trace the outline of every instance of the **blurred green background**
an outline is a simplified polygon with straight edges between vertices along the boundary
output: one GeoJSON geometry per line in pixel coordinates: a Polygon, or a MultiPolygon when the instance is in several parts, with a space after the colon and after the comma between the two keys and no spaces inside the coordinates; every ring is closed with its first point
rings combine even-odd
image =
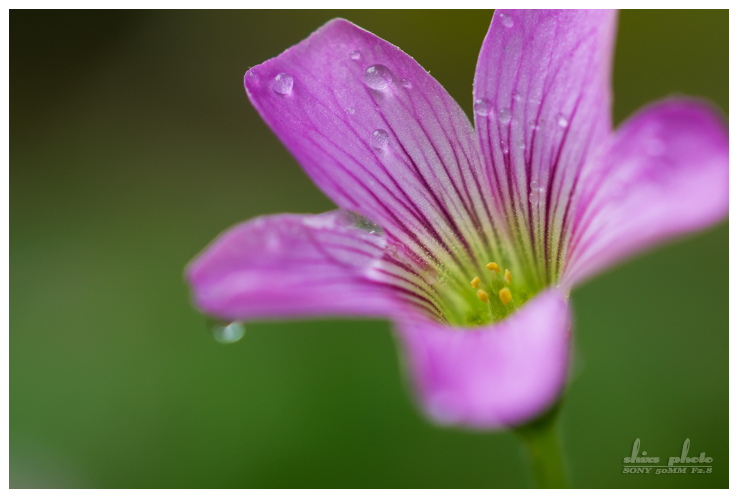
{"type": "MultiPolygon", "coordinates": [[[[11,146],[10,487],[515,487],[532,485],[521,446],[511,433],[486,434],[436,428],[423,419],[408,396],[388,323],[380,321],[320,321],[249,324],[245,338],[232,345],[221,345],[211,337],[206,319],[192,308],[182,275],[185,264],[221,231],[238,222],[268,212],[318,213],[334,207],[305,175],[251,107],[241,85],[246,69],[278,54],[333,17],[343,16],[397,45],[420,61],[469,112],[475,61],[493,12],[489,11],[345,11],[135,12],[11,11],[11,146]]],[[[637,258],[574,291],[576,353],[574,373],[563,412],[563,427],[573,484],[579,487],[728,487],[728,225],[724,224],[637,258]],[[622,475],[622,463],[637,436],[651,456],[679,456],[684,438],[691,438],[691,453],[713,456],[714,471],[708,475],[622,475]]],[[[728,11],[630,11],[621,13],[614,71],[616,123],[644,104],[675,92],[706,97],[728,113],[728,11]]]]}

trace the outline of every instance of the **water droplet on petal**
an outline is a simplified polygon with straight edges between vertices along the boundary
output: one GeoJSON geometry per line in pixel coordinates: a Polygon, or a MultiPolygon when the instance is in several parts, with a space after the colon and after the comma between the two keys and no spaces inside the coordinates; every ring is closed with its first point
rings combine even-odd
{"type": "Polygon", "coordinates": [[[385,234],[383,228],[367,218],[355,212],[346,210],[342,212],[346,215],[349,224],[370,234],[375,234],[381,236],[385,234]]]}
{"type": "Polygon", "coordinates": [[[492,107],[491,103],[487,98],[483,98],[475,100],[473,107],[475,114],[482,116],[486,116],[490,114],[492,107]]]}
{"type": "Polygon", "coordinates": [[[355,113],[355,108],[353,107],[348,107],[346,110],[347,113],[352,115],[353,114],[355,113]]]}
{"type": "Polygon", "coordinates": [[[512,96],[513,99],[517,102],[521,101],[521,97],[522,98],[519,92],[517,91],[513,91],[512,96]]]}
{"type": "Polygon", "coordinates": [[[531,193],[529,195],[529,201],[533,204],[538,204],[545,196],[545,188],[541,187],[539,188],[537,181],[532,181],[530,184],[531,189],[531,193]]]}
{"type": "Polygon", "coordinates": [[[511,118],[511,112],[509,108],[502,108],[499,110],[498,117],[499,121],[503,124],[506,124],[510,122],[511,118]]]}
{"type": "Polygon", "coordinates": [[[251,69],[247,72],[247,76],[249,80],[255,84],[258,84],[260,79],[258,74],[257,74],[255,70],[251,69]]]}
{"type": "Polygon", "coordinates": [[[353,60],[357,61],[361,59],[361,55],[360,51],[356,50],[352,51],[351,50],[349,57],[353,60]]]}
{"type": "Polygon", "coordinates": [[[508,154],[509,152],[509,148],[507,143],[504,140],[500,142],[500,144],[503,154],[508,154]]]}
{"type": "Polygon", "coordinates": [[[404,88],[408,89],[412,89],[413,87],[412,83],[408,80],[407,79],[403,79],[401,80],[401,84],[404,88]]]}
{"type": "Polygon", "coordinates": [[[438,271],[434,268],[434,267],[430,266],[426,269],[425,274],[425,278],[426,282],[430,285],[432,285],[438,281],[439,275],[438,271]]]}
{"type": "Polygon", "coordinates": [[[566,117],[563,114],[559,113],[556,117],[557,123],[560,127],[565,128],[568,126],[568,121],[566,117]]]}
{"type": "Polygon", "coordinates": [[[514,24],[514,20],[509,15],[504,13],[500,13],[499,16],[501,23],[507,28],[512,28],[514,24]]]}
{"type": "Polygon", "coordinates": [[[517,143],[517,148],[522,150],[525,149],[526,145],[524,140],[520,139],[517,143]]]}
{"type": "Polygon", "coordinates": [[[213,327],[212,332],[213,336],[217,342],[224,344],[230,344],[238,341],[245,335],[245,326],[239,322],[234,322],[227,324],[219,324],[213,327]]]}
{"type": "Polygon", "coordinates": [[[389,143],[389,136],[388,132],[382,129],[376,129],[373,133],[370,139],[370,146],[374,149],[380,151],[385,150],[389,143]]]}
{"type": "Polygon", "coordinates": [[[286,73],[279,73],[274,79],[272,86],[273,91],[281,95],[285,95],[290,93],[292,89],[293,85],[293,77],[286,73]]]}
{"type": "Polygon", "coordinates": [[[370,88],[376,90],[384,90],[392,81],[392,73],[386,66],[379,64],[368,67],[364,74],[364,83],[370,88]]]}

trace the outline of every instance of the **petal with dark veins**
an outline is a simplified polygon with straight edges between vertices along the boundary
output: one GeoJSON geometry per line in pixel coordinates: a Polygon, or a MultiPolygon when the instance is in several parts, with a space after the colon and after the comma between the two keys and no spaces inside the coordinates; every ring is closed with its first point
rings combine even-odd
{"type": "Polygon", "coordinates": [[[476,127],[486,166],[494,174],[493,194],[498,200],[515,235],[522,258],[536,268],[537,278],[542,284],[555,280],[554,265],[567,207],[579,173],[587,158],[607,137],[611,130],[610,95],[612,57],[617,13],[607,10],[578,11],[574,10],[497,10],[480,52],[474,83],[475,103],[485,102],[490,111],[485,115],[475,114],[476,127]]]}
{"type": "Polygon", "coordinates": [[[575,210],[572,214],[572,229],[567,245],[566,265],[562,277],[563,285],[572,286],[612,264],[667,239],[706,227],[726,217],[728,213],[729,148],[727,126],[713,108],[701,102],[680,98],[673,98],[654,104],[640,111],[621,126],[600,159],[592,162],[582,174],[581,192],[577,194],[575,210]]]}
{"type": "Polygon", "coordinates": [[[331,212],[319,215],[277,215],[258,218],[232,228],[219,237],[190,264],[186,272],[197,307],[210,315],[226,320],[251,320],[339,315],[377,316],[390,317],[398,314],[413,316],[422,313],[434,315],[433,304],[417,285],[402,287],[384,282],[386,240],[383,235],[356,228],[344,212],[331,212]]]}
{"type": "Polygon", "coordinates": [[[337,19],[326,24],[308,38],[280,55],[249,70],[245,77],[245,86],[250,99],[262,117],[314,181],[339,207],[360,213],[380,225],[395,239],[421,258],[434,260],[450,269],[485,264],[495,252],[496,238],[485,235],[494,233],[488,172],[484,169],[473,127],[461,109],[440,84],[412,58],[393,45],[345,20],[337,19]]]}

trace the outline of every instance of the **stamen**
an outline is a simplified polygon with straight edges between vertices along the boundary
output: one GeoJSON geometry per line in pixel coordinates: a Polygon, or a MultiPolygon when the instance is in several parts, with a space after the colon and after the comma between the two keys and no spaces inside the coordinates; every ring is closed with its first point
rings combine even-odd
{"type": "Polygon", "coordinates": [[[510,290],[506,287],[499,291],[498,296],[503,305],[505,305],[505,306],[512,301],[512,295],[510,290]]]}
{"type": "Polygon", "coordinates": [[[494,271],[494,272],[499,274],[501,270],[501,269],[495,262],[491,262],[487,264],[486,267],[489,271],[494,271]]]}
{"type": "Polygon", "coordinates": [[[479,288],[481,283],[481,279],[480,281],[479,277],[473,277],[475,278],[471,280],[471,286],[474,288],[479,288]]]}
{"type": "Polygon", "coordinates": [[[489,303],[489,297],[488,293],[481,289],[477,291],[477,295],[478,299],[485,303],[489,303]]]}
{"type": "Polygon", "coordinates": [[[507,268],[505,271],[504,278],[508,285],[511,285],[511,274],[509,270],[507,268]]]}

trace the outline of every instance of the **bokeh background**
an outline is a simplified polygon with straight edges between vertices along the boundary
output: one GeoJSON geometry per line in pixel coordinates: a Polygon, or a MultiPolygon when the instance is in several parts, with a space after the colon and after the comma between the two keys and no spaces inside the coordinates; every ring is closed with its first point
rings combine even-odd
{"type": "MultiPolygon", "coordinates": [[[[332,17],[343,16],[401,47],[432,72],[469,114],[475,61],[493,12],[489,11],[341,11],[137,12],[11,11],[10,242],[10,487],[515,487],[532,485],[519,441],[510,433],[483,434],[433,427],[415,409],[405,387],[388,322],[332,320],[250,324],[242,341],[226,346],[212,339],[207,320],[192,308],[182,275],[185,264],[222,230],[249,217],[278,212],[319,213],[333,207],[261,121],[242,90],[242,76],[248,68],[282,52],[332,17]]],[[[576,289],[571,295],[576,315],[576,359],[561,420],[573,484],[580,487],[728,487],[728,227],[726,223],[636,258],[576,289]],[[714,471],[708,475],[622,475],[622,463],[637,436],[651,456],[679,456],[684,438],[691,438],[691,453],[713,456],[714,471]]],[[[728,11],[631,11],[621,13],[614,72],[616,124],[646,102],[677,92],[708,98],[728,114],[728,11]]]]}

